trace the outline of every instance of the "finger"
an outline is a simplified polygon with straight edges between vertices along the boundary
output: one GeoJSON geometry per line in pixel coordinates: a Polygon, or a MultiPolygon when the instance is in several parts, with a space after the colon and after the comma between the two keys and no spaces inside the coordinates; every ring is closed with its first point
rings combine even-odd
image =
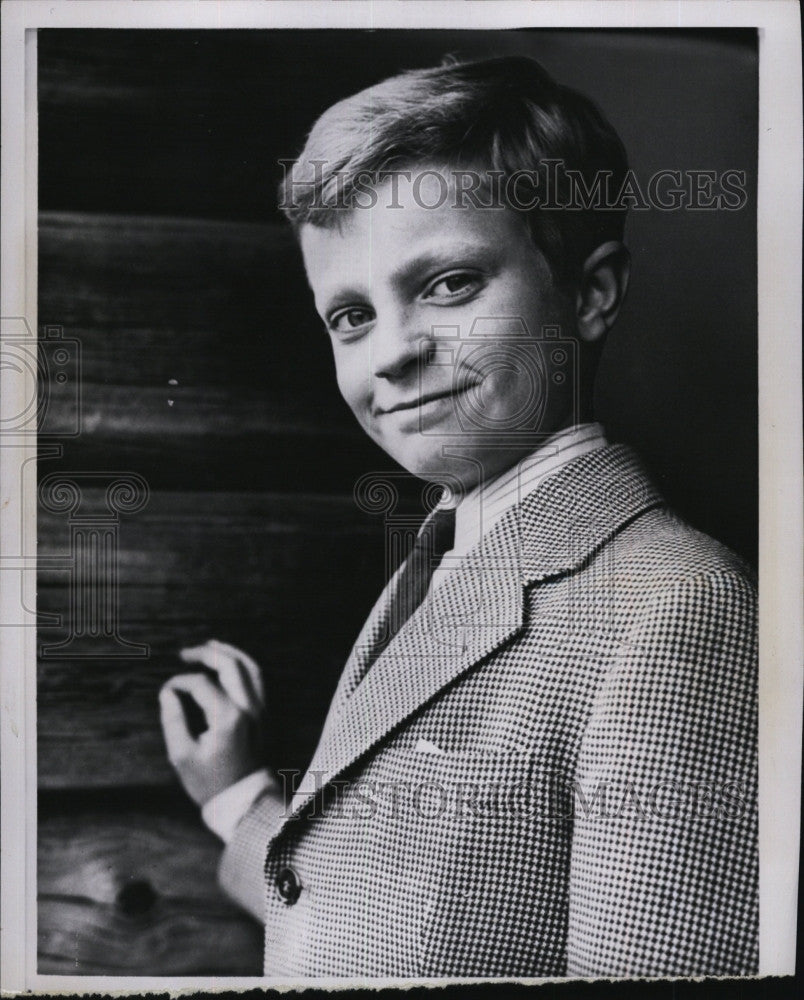
{"type": "Polygon", "coordinates": [[[202,709],[207,717],[207,722],[211,727],[213,719],[223,711],[231,704],[230,700],[210,678],[201,673],[188,673],[174,676],[166,683],[165,688],[182,691],[190,695],[202,709]]]}
{"type": "Polygon", "coordinates": [[[182,651],[180,655],[184,659],[201,663],[216,674],[221,687],[235,705],[247,714],[255,716],[259,713],[259,707],[245,683],[239,666],[235,659],[215,646],[211,641],[204,646],[182,651]]]}
{"type": "Polygon", "coordinates": [[[222,688],[230,698],[241,710],[255,717],[259,715],[264,706],[261,681],[259,687],[255,691],[254,674],[259,675],[259,669],[255,663],[234,647],[212,640],[202,646],[180,650],[180,657],[187,662],[200,663],[215,673],[222,688]],[[243,662],[237,657],[244,657],[243,662]]]}
{"type": "Polygon", "coordinates": [[[159,693],[160,717],[169,759],[178,760],[186,756],[188,752],[194,745],[194,741],[187,727],[184,709],[176,692],[166,685],[159,693]]]}
{"type": "Polygon", "coordinates": [[[221,686],[235,704],[248,714],[256,717],[260,713],[262,706],[253,690],[253,685],[246,669],[228,650],[239,652],[232,647],[227,647],[213,640],[208,644],[211,648],[213,668],[217,674],[221,686]]]}
{"type": "Polygon", "coordinates": [[[207,642],[198,646],[184,648],[179,651],[179,655],[181,659],[188,663],[198,663],[213,669],[211,665],[214,659],[214,654],[211,642],[207,642]]]}
{"type": "Polygon", "coordinates": [[[264,708],[265,699],[262,673],[257,663],[247,654],[238,648],[214,639],[210,642],[223,652],[231,657],[238,663],[244,676],[244,683],[249,687],[254,700],[260,709],[264,708]]]}

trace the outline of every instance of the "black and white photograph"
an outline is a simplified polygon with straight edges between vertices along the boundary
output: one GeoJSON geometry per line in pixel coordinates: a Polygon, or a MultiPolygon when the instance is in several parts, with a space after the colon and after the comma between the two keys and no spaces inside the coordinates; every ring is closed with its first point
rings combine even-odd
{"type": "Polygon", "coordinates": [[[235,4],[119,4],[10,4],[25,94],[4,97],[4,147],[12,103],[26,109],[14,135],[24,170],[4,150],[3,507],[3,888],[9,990],[253,987],[793,975],[795,956],[801,734],[800,61],[789,68],[791,109],[768,111],[768,48],[800,32],[795,5],[705,4],[724,16],[692,16],[693,4],[655,4],[642,24],[630,4],[601,4],[611,16],[568,15],[578,4],[461,4],[235,4]]]}

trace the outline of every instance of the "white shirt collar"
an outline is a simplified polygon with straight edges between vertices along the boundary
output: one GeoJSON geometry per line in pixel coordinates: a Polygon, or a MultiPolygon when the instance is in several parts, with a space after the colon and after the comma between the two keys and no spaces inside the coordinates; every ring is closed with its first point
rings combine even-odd
{"type": "Polygon", "coordinates": [[[605,446],[607,442],[602,426],[595,421],[566,428],[549,437],[533,452],[505,471],[476,486],[463,497],[448,496],[438,505],[443,507],[456,506],[455,544],[445,558],[453,559],[464,555],[474,548],[508,510],[534,489],[547,477],[553,475],[572,460],[605,446]]]}

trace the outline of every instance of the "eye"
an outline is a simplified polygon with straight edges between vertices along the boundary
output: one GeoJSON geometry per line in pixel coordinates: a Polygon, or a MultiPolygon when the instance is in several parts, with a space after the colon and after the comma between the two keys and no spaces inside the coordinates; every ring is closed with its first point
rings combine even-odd
{"type": "Polygon", "coordinates": [[[365,326],[373,320],[374,316],[373,311],[367,308],[361,307],[351,307],[334,314],[329,318],[328,325],[331,330],[338,333],[350,333],[365,326]]]}
{"type": "Polygon", "coordinates": [[[456,298],[475,290],[479,287],[480,280],[478,276],[470,272],[460,271],[442,276],[431,285],[426,293],[425,298],[456,298]]]}

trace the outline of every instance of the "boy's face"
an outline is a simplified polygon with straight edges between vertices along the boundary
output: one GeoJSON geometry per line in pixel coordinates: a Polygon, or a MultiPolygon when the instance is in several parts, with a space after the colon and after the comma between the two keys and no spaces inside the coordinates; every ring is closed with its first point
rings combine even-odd
{"type": "Polygon", "coordinates": [[[557,387],[549,375],[539,337],[544,324],[560,325],[563,338],[574,336],[574,311],[556,288],[546,260],[532,242],[522,221],[513,211],[450,206],[451,198],[435,209],[443,190],[425,171],[421,184],[399,183],[392,202],[391,182],[378,186],[376,206],[345,211],[339,227],[324,229],[305,224],[301,232],[302,252],[315,303],[332,339],[339,390],[370,437],[412,474],[435,481],[447,473],[458,477],[466,488],[509,467],[539,444],[539,439],[572,421],[572,386],[557,387]]]}

